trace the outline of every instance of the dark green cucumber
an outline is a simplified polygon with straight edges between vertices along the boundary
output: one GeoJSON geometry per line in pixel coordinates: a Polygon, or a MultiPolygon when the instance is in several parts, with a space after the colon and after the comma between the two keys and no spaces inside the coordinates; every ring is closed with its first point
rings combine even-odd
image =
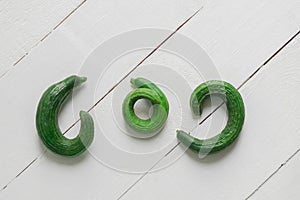
{"type": "Polygon", "coordinates": [[[211,95],[216,95],[222,98],[225,102],[227,106],[228,115],[228,119],[227,123],[225,127],[221,132],[221,133],[211,138],[202,140],[194,137],[187,133],[181,130],[177,130],[177,137],[181,142],[187,146],[193,151],[200,153],[208,154],[217,152],[225,148],[231,144],[238,136],[242,129],[244,122],[245,114],[245,110],[243,100],[240,94],[237,89],[227,82],[221,81],[212,80],[199,85],[193,92],[190,99],[190,105],[195,115],[201,115],[203,108],[203,103],[205,99],[211,95]]]}
{"type": "Polygon", "coordinates": [[[92,118],[90,114],[81,110],[80,114],[81,126],[80,131],[78,136],[72,139],[66,138],[62,133],[58,125],[58,115],[61,108],[64,102],[67,98],[72,92],[75,87],[86,81],[86,77],[80,77],[73,75],[51,86],[45,91],[40,100],[38,106],[36,114],[36,126],[38,134],[45,146],[52,151],[60,155],[69,156],[73,156],[78,155],[82,153],[89,147],[93,140],[94,136],[94,123],[92,118]]]}

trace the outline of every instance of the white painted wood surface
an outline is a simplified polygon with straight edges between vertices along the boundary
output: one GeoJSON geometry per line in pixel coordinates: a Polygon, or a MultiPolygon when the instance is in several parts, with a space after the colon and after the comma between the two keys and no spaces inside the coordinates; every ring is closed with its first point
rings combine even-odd
{"type": "MultiPolygon", "coordinates": [[[[3,132],[13,133],[6,136],[5,146],[1,146],[1,158],[6,161],[1,164],[1,187],[12,181],[18,187],[18,181],[28,181],[25,176],[18,180],[14,181],[14,177],[32,161],[44,151],[36,134],[34,119],[37,102],[42,93],[50,84],[78,71],[81,65],[93,49],[103,42],[120,33],[138,28],[153,27],[168,29],[172,30],[176,28],[198,9],[201,5],[197,2],[178,1],[177,3],[156,1],[149,5],[146,1],[112,2],[88,1],[83,7],[73,14],[71,18],[65,21],[62,27],[58,28],[51,34],[37,47],[32,50],[30,56],[26,56],[14,69],[0,79],[4,98],[2,106],[3,111],[9,114],[1,119],[3,132]],[[11,92],[12,89],[19,91],[18,93],[11,92]],[[14,121],[20,121],[16,127],[14,121]],[[6,148],[11,150],[8,154],[6,148]],[[160,19],[163,15],[165,20],[160,19]],[[10,146],[18,147],[13,149],[10,146]],[[151,13],[156,13],[155,17],[151,13]]],[[[46,193],[50,200],[52,191],[46,188],[56,188],[62,197],[69,197],[72,191],[74,199],[86,197],[86,193],[82,193],[82,185],[75,181],[70,181],[72,177],[78,180],[86,179],[91,185],[86,192],[93,196],[101,196],[111,199],[115,198],[127,188],[139,176],[125,173],[119,173],[100,164],[88,155],[85,161],[76,165],[77,171],[85,174],[78,173],[77,179],[74,174],[64,173],[64,169],[69,171],[69,162],[75,165],[76,161],[59,159],[50,155],[41,160],[45,167],[41,164],[35,163],[44,175],[43,181],[46,185],[42,186],[40,180],[41,176],[37,174],[38,170],[33,170],[29,176],[31,188],[37,187],[41,189],[39,193],[34,193],[31,189],[27,190],[22,186],[30,185],[21,183],[23,190],[17,193],[11,191],[17,190],[9,186],[1,193],[5,199],[24,198],[34,198],[46,193]],[[58,174],[61,180],[59,184],[55,178],[58,174]],[[89,173],[94,181],[86,177],[89,173]],[[49,163],[55,164],[51,168],[49,163]],[[51,171],[56,175],[50,175],[51,171]],[[68,184],[68,190],[64,187],[68,184]],[[96,183],[97,179],[101,183],[96,183]]],[[[67,104],[61,117],[61,126],[64,131],[77,117],[72,114],[72,104],[67,104]]],[[[118,81],[121,76],[115,76],[102,90],[108,90],[114,82],[118,81]]],[[[153,38],[152,42],[155,47],[168,35],[161,35],[160,38],[153,38]]],[[[133,65],[138,63],[147,53],[139,57],[136,57],[129,62],[133,65]]],[[[91,100],[82,101],[83,109],[92,106],[83,104],[91,100]]]]}
{"type": "MultiPolygon", "coordinates": [[[[289,199],[294,200],[299,199],[299,180],[300,176],[299,167],[299,145],[295,153],[288,156],[282,161],[281,165],[277,166],[278,168],[274,174],[270,174],[270,177],[265,184],[261,186],[257,192],[253,195],[253,199],[289,199]]],[[[284,115],[292,119],[292,115],[293,116],[299,115],[295,112],[299,109],[299,104],[292,102],[295,97],[299,95],[296,88],[299,84],[299,72],[300,61],[299,57],[300,51],[300,38],[298,37],[293,45],[291,45],[287,51],[279,58],[274,61],[274,72],[276,69],[278,76],[278,80],[288,87],[292,88],[288,97],[291,97],[291,99],[286,98],[285,102],[290,102],[290,105],[285,108],[284,115]]],[[[290,126],[289,131],[293,131],[299,135],[299,126],[296,121],[293,123],[287,119],[282,122],[282,124],[287,124],[284,126],[290,126]]],[[[286,144],[287,146],[299,143],[300,136],[297,136],[297,139],[293,142],[286,144]]],[[[280,133],[282,134],[286,134],[289,132],[287,131],[280,133]]],[[[283,126],[280,130],[284,128],[283,126]]],[[[285,142],[284,140],[281,142],[285,142]]]]}
{"type": "Polygon", "coordinates": [[[299,154],[296,155],[296,156],[277,173],[261,188],[258,191],[253,197],[253,199],[288,199],[295,200],[299,199],[299,180],[300,176],[299,171],[300,164],[299,159],[299,154]]]}
{"type": "Polygon", "coordinates": [[[29,53],[32,48],[39,44],[44,37],[50,32],[67,16],[84,1],[82,0],[53,0],[49,1],[45,0],[32,0],[28,1],[16,0],[11,1],[7,0],[0,1],[0,22],[1,26],[0,31],[0,72],[0,76],[7,72],[21,58],[29,53]]]}
{"type": "MultiPolygon", "coordinates": [[[[274,82],[278,79],[288,77],[281,74],[290,70],[298,70],[292,63],[297,63],[294,54],[288,57],[294,62],[282,61],[292,49],[299,49],[298,42],[293,42],[276,60],[271,62],[241,90],[247,105],[247,120],[241,137],[237,144],[222,153],[213,156],[201,162],[190,153],[186,154],[177,162],[168,168],[145,176],[138,174],[129,174],[115,171],[100,164],[88,154],[74,160],[64,159],[47,152],[17,179],[13,179],[24,167],[44,151],[36,135],[33,121],[36,104],[43,90],[54,81],[76,72],[92,50],[100,44],[115,35],[138,28],[152,27],[173,30],[201,7],[202,3],[194,1],[179,1],[174,2],[160,1],[134,1],[126,2],[120,1],[104,2],[90,0],[86,2],[52,33],[36,47],[30,50],[42,38],[31,40],[24,34],[23,42],[31,41],[25,52],[31,50],[29,54],[8,73],[0,79],[0,87],[4,97],[1,101],[1,111],[7,115],[1,117],[1,134],[10,133],[5,135],[6,141],[1,142],[1,179],[0,186],[4,186],[12,180],[11,184],[0,193],[0,199],[39,199],[42,195],[44,199],[52,199],[53,189],[61,198],[72,199],[116,199],[135,183],[137,179],[142,178],[124,197],[124,199],[134,199],[144,197],[143,199],[176,199],[190,197],[191,193],[213,198],[227,197],[231,199],[240,199],[246,197],[298,148],[297,126],[292,123],[296,121],[297,108],[291,115],[284,115],[289,104],[296,101],[291,98],[282,97],[282,102],[274,101],[274,105],[259,97],[278,94],[274,82]],[[280,126],[277,130],[272,124],[279,125],[277,121],[290,119],[292,126],[280,126]],[[291,135],[280,136],[284,127],[289,129],[291,135]],[[220,189],[217,197],[211,191],[216,190],[216,184],[220,189]],[[272,106],[278,106],[277,114],[272,113],[272,106]],[[290,68],[281,68],[286,63],[290,63],[290,68]],[[230,171],[235,171],[235,178],[230,177],[230,171]],[[199,185],[199,179],[205,180],[205,184],[199,185]],[[261,151],[264,145],[269,146],[266,151],[261,151]],[[258,107],[259,103],[268,107],[258,107]],[[257,162],[257,155],[262,162],[257,162]],[[17,127],[15,121],[20,121],[17,127]],[[279,134],[274,138],[274,132],[279,134]],[[283,101],[285,107],[280,106],[283,101]],[[272,149],[274,143],[277,148],[272,149]],[[269,135],[273,136],[270,142],[269,135]],[[14,94],[12,90],[19,91],[14,94]],[[262,140],[256,141],[261,136],[262,140]]],[[[231,0],[227,2],[208,1],[204,8],[178,32],[189,37],[206,50],[216,65],[222,78],[238,86],[299,29],[300,16],[298,12],[300,8],[299,2],[292,0],[288,2],[263,0],[249,1],[231,0]]],[[[103,93],[119,80],[124,73],[146,56],[149,51],[145,51],[127,58],[123,63],[126,67],[102,88],[103,93]]],[[[168,66],[177,65],[184,67],[187,65],[174,60],[158,50],[144,64],[160,64],[168,66]]],[[[69,103],[62,112],[61,125],[65,130],[77,117],[76,108],[73,117],[72,108],[69,103]]],[[[90,99],[84,100],[84,91],[91,87],[87,84],[74,100],[85,109],[90,107],[90,99]]],[[[293,73],[291,80],[287,78],[280,89],[289,93],[289,84],[297,83],[298,73],[293,73]]],[[[21,45],[12,45],[6,42],[4,54],[9,56],[11,52],[17,52],[21,45]]],[[[1,57],[7,65],[15,62],[21,53],[12,53],[12,59],[1,57]]],[[[65,13],[77,6],[80,2],[70,5],[61,5],[61,13],[65,13]]],[[[176,34],[161,48],[167,48],[175,44],[177,35],[176,34]]],[[[160,43],[167,35],[163,35],[150,40],[154,46],[160,43]]],[[[53,26],[59,18],[55,18],[45,30],[53,30],[53,26]]],[[[209,130],[212,121],[208,120],[201,129],[209,130]]],[[[223,119],[224,113],[216,112],[214,119],[223,119]]],[[[182,153],[180,146],[171,154],[182,153]]],[[[159,166],[168,161],[171,155],[162,160],[159,166]]],[[[44,6],[44,8],[56,8],[57,4],[44,6]]],[[[37,29],[37,34],[43,35],[43,30],[37,29]]],[[[193,78],[192,85],[199,84],[193,78]]],[[[97,109],[106,104],[104,100],[97,109]]],[[[72,134],[77,134],[75,127],[72,134]]],[[[15,30],[20,27],[16,23],[15,30]]],[[[11,37],[18,33],[12,32],[11,37]]]]}
{"type": "MultiPolygon", "coordinates": [[[[220,153],[201,160],[193,153],[188,152],[176,163],[167,169],[151,174],[147,176],[129,192],[125,199],[139,199],[142,193],[148,199],[175,199],[192,198],[196,196],[200,196],[205,199],[245,199],[299,148],[300,137],[299,134],[299,123],[300,117],[298,114],[300,110],[300,105],[296,103],[300,93],[294,92],[300,90],[299,79],[299,72],[300,74],[299,61],[300,45],[299,41],[294,41],[273,60],[262,68],[261,72],[258,74],[241,88],[241,92],[247,109],[245,125],[238,141],[234,145],[220,153]]],[[[282,199],[275,196],[272,198],[259,198],[262,199],[282,199]]],[[[202,131],[201,126],[197,131],[202,131]]],[[[299,198],[299,191],[296,197],[299,198]]],[[[183,150],[179,148],[178,151],[183,150]]]]}

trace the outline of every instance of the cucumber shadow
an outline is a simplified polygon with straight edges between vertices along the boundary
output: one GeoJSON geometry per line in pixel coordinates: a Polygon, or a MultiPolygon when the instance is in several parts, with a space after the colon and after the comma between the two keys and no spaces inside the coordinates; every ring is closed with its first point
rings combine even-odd
{"type": "Polygon", "coordinates": [[[224,149],[218,152],[207,155],[200,155],[192,151],[186,147],[182,144],[179,145],[179,146],[193,161],[198,163],[201,164],[212,164],[217,163],[226,158],[234,150],[236,145],[238,141],[238,139],[231,144],[231,145],[224,149]]]}

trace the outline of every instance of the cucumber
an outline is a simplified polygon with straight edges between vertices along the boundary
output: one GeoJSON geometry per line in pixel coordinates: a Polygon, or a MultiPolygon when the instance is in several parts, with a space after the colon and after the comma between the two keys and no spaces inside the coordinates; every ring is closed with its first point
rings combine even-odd
{"type": "Polygon", "coordinates": [[[245,110],[243,100],[240,94],[237,89],[230,84],[226,82],[217,80],[211,80],[213,81],[208,81],[199,85],[193,92],[190,99],[190,105],[192,110],[195,115],[201,115],[203,108],[203,103],[205,99],[211,95],[215,95],[221,98],[225,101],[227,107],[228,115],[228,120],[226,125],[224,129],[217,135],[213,137],[206,139],[202,140],[194,137],[182,130],[177,130],[177,137],[180,142],[189,147],[193,151],[197,153],[208,154],[214,153],[219,151],[225,148],[235,141],[242,129],[244,123],[245,115],[245,110]]]}
{"type": "Polygon", "coordinates": [[[80,111],[81,128],[79,134],[75,138],[71,139],[66,138],[62,133],[59,127],[58,122],[58,115],[62,106],[65,101],[72,93],[74,88],[78,86],[88,79],[84,77],[80,77],[73,75],[51,86],[45,91],[40,99],[37,109],[36,116],[36,128],[39,136],[42,141],[47,148],[53,152],[60,155],[67,156],[74,156],[78,155],[82,153],[89,147],[93,140],[94,136],[94,123],[92,118],[90,114],[84,111],[80,111]]]}
{"type": "Polygon", "coordinates": [[[125,121],[131,128],[139,133],[143,134],[147,134],[154,133],[161,130],[164,126],[168,117],[169,111],[169,104],[167,98],[164,94],[155,84],[148,80],[143,78],[137,78],[135,79],[131,79],[131,83],[137,88],[133,91],[128,94],[124,100],[122,105],[123,117],[125,121]],[[141,119],[135,114],[134,109],[135,103],[140,99],[145,99],[149,100],[152,104],[153,108],[153,112],[152,116],[148,119],[141,119]]]}

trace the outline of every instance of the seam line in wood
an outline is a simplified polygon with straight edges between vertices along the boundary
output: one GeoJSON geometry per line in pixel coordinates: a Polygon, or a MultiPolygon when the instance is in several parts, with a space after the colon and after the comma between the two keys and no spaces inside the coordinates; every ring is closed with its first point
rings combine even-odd
{"type": "Polygon", "coordinates": [[[87,0],[83,0],[82,2],[61,20],[58,24],[53,27],[55,28],[53,28],[35,44],[22,56],[14,63],[13,64],[12,66],[14,67],[15,66],[19,63],[27,56],[28,56],[31,51],[42,42],[55,30],[62,24],[75,12],[85,3],[86,3],[87,0]]]}
{"type": "MultiPolygon", "coordinates": [[[[181,24],[169,35],[161,42],[144,58],[132,69],[123,77],[110,89],[109,89],[107,93],[105,93],[90,109],[89,108],[87,112],[89,112],[94,108],[107,96],[124,80],[133,72],[146,60],[154,53],[165,43],[176,33],[189,21],[203,8],[203,6],[199,9],[192,15],[181,24]]],[[[9,184],[11,184],[15,179],[19,177],[27,170],[40,158],[41,158],[46,151],[44,152],[35,158],[22,170],[3,187],[0,191],[1,192],[7,188],[9,184]]],[[[70,127],[63,132],[63,136],[64,135],[76,125],[80,120],[81,119],[77,119],[70,127]]],[[[150,170],[156,166],[160,161],[159,159],[149,170],[150,170]]],[[[76,8],[77,10],[83,3],[76,8]]],[[[147,171],[145,175],[144,173],[144,177],[147,173],[147,171]]],[[[86,0],[83,2],[88,1],[86,0]]],[[[162,156],[161,160],[163,158],[162,156]]]]}
{"type": "Polygon", "coordinates": [[[294,153],[283,163],[272,173],[266,178],[267,179],[263,181],[249,196],[247,196],[245,200],[247,200],[251,198],[256,193],[272,178],[285,166],[288,162],[292,159],[300,152],[300,148],[294,153]]]}
{"type": "MultiPolygon", "coordinates": [[[[274,53],[257,69],[237,88],[238,90],[241,88],[248,82],[269,62],[280,52],[292,41],[300,34],[300,30],[295,34],[285,43],[274,53]]],[[[271,174],[271,176],[266,179],[256,190],[249,195],[246,199],[247,200],[257,192],[259,188],[260,188],[286,164],[288,162],[298,153],[300,152],[300,147],[285,163],[281,164],[281,165],[276,171],[271,174]]],[[[202,124],[220,108],[225,102],[224,101],[219,105],[211,112],[196,126],[191,130],[194,130],[199,126],[202,124]]],[[[119,200],[126,194],[139,182],[150,172],[148,171],[147,171],[132,185],[126,190],[125,191],[117,200],[119,200]]],[[[179,146],[180,142],[178,142],[175,146],[171,148],[171,150],[166,153],[163,157],[150,168],[151,171],[155,166],[159,164],[159,162],[173,151],[179,146]]]]}
{"type": "MultiPolygon", "coordinates": [[[[256,188],[244,199],[247,200],[254,196],[262,187],[278,173],[287,163],[291,160],[300,152],[300,148],[295,152],[283,163],[272,173],[256,188]]],[[[256,69],[256,73],[262,68],[269,62],[282,50],[293,40],[300,34],[300,30],[295,34],[280,48],[264,63],[263,64],[257,71],[256,69]]],[[[239,87],[241,87],[247,82],[245,82],[239,87]]],[[[250,75],[253,77],[255,74],[250,75]]]]}

